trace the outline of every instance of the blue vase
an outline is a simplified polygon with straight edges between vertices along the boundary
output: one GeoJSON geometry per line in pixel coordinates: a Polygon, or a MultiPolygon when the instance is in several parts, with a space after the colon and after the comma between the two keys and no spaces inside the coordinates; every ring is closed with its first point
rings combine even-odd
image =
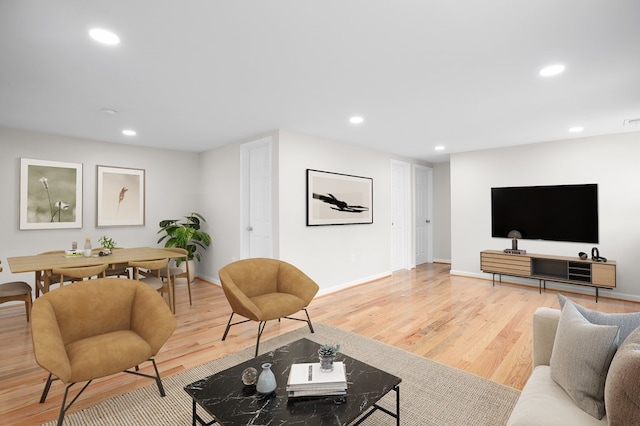
{"type": "Polygon", "coordinates": [[[263,363],[262,366],[262,371],[257,381],[256,388],[257,392],[263,394],[268,394],[274,391],[277,386],[275,376],[271,370],[271,363],[263,363]]]}

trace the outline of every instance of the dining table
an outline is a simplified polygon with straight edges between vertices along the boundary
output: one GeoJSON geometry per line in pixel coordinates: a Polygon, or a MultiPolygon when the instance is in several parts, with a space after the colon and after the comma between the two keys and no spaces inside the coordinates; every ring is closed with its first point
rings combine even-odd
{"type": "MultiPolygon", "coordinates": [[[[12,273],[19,273],[34,272],[36,277],[36,298],[39,294],[38,287],[38,281],[42,275],[44,284],[42,290],[43,294],[49,291],[50,284],[49,277],[53,269],[73,267],[81,267],[108,264],[113,267],[134,262],[147,261],[166,258],[180,258],[185,256],[175,251],[159,247],[138,247],[136,248],[119,248],[111,250],[111,254],[101,256],[99,250],[92,251],[92,256],[67,256],[64,251],[47,253],[35,255],[8,257],[7,262],[12,273]]],[[[174,312],[174,293],[172,283],[169,279],[169,305],[174,312]]]]}

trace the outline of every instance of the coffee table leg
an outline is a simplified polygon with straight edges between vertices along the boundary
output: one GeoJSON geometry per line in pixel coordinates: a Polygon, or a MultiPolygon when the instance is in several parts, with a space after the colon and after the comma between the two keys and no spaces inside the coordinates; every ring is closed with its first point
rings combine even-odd
{"type": "Polygon", "coordinates": [[[197,417],[196,410],[196,402],[194,399],[192,402],[192,426],[196,426],[196,421],[197,417]]]}
{"type": "Polygon", "coordinates": [[[396,392],[396,415],[397,423],[396,421],[397,426],[400,426],[400,396],[399,392],[400,392],[399,386],[396,385],[394,389],[396,392]]]}

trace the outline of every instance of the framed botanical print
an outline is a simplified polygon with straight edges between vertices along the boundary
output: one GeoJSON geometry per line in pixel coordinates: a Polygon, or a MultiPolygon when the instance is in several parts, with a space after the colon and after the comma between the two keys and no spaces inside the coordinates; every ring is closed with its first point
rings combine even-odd
{"type": "Polygon", "coordinates": [[[97,166],[97,227],[134,226],[143,226],[145,222],[145,170],[141,169],[126,168],[103,166],[97,166]]]}
{"type": "Polygon", "coordinates": [[[65,162],[20,158],[20,222],[19,226],[21,230],[48,229],[82,228],[82,164],[65,162]]]}

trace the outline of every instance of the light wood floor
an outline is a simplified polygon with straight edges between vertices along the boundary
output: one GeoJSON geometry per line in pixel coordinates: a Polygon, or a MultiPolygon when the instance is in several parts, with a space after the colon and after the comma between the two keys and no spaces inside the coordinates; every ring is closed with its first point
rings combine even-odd
{"type": "MultiPolygon", "coordinates": [[[[410,271],[399,271],[389,277],[317,298],[310,305],[309,312],[313,322],[324,322],[392,345],[408,351],[518,389],[522,388],[530,372],[531,318],[536,308],[541,306],[558,307],[556,292],[549,290],[540,295],[536,288],[505,284],[492,286],[491,281],[449,275],[449,265],[427,264],[410,271]]],[[[194,305],[189,306],[185,283],[179,284],[177,290],[177,309],[178,329],[156,357],[163,378],[255,344],[257,325],[252,322],[232,327],[226,342],[220,340],[231,311],[219,286],[197,280],[193,285],[194,305]]],[[[34,362],[30,333],[22,305],[0,308],[0,424],[35,424],[57,418],[63,390],[62,384],[55,381],[45,404],[38,403],[47,374],[34,362]]],[[[153,383],[147,379],[125,374],[118,374],[92,383],[70,410],[75,411],[106,399],[153,383]]],[[[593,296],[574,295],[569,296],[584,306],[606,312],[631,312],[640,310],[640,304],[601,298],[597,305],[593,296]]],[[[300,322],[284,320],[267,324],[263,340],[306,325],[300,322]]]]}

